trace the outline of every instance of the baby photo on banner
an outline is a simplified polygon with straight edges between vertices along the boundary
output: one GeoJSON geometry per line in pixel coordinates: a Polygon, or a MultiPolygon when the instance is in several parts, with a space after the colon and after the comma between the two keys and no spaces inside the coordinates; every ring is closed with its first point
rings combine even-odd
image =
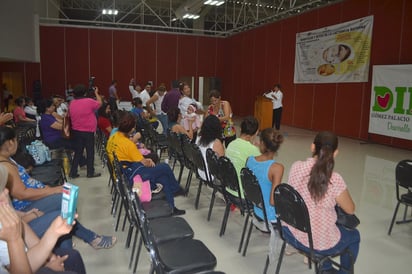
{"type": "Polygon", "coordinates": [[[367,82],[368,78],[372,35],[373,20],[373,16],[366,17],[339,24],[296,34],[295,66],[294,83],[328,83],[351,82],[367,82]]]}
{"type": "Polygon", "coordinates": [[[373,73],[371,93],[371,101],[369,123],[369,133],[371,133],[393,137],[410,140],[412,140],[412,77],[412,65],[375,65],[373,68],[373,73]]]}

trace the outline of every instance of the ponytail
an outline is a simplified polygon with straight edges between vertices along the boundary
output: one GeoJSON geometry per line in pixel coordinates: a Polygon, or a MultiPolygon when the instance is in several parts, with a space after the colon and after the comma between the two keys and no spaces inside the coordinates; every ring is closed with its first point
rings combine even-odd
{"type": "Polygon", "coordinates": [[[327,191],[333,171],[334,165],[334,153],[338,145],[338,141],[337,136],[330,132],[321,132],[316,136],[314,141],[315,149],[313,156],[318,157],[310,173],[310,176],[308,184],[308,189],[312,198],[315,202],[319,202],[325,195],[327,191]]]}

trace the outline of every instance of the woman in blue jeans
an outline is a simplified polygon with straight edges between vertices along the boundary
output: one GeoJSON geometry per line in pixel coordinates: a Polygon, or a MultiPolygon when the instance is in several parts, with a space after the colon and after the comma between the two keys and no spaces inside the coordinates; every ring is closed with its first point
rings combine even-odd
{"type": "Polygon", "coordinates": [[[137,173],[141,176],[143,180],[149,180],[151,184],[152,189],[156,188],[157,183],[161,184],[167,200],[175,215],[181,215],[186,214],[184,210],[177,209],[174,202],[174,196],[183,194],[183,191],[180,187],[169,165],[164,163],[155,164],[152,159],[143,157],[136,145],[129,136],[133,135],[136,125],[136,117],[130,112],[126,112],[119,118],[118,127],[118,131],[109,138],[106,148],[110,161],[113,161],[113,152],[115,152],[120,162],[121,162],[125,165],[124,173],[131,180],[137,173]]]}
{"type": "MultiPolygon", "coordinates": [[[[38,228],[34,230],[40,234],[45,231],[53,219],[60,214],[62,201],[62,186],[52,187],[47,186],[33,178],[26,172],[25,168],[17,164],[11,157],[16,153],[17,147],[17,141],[15,133],[13,129],[8,127],[0,126],[0,163],[7,168],[9,174],[7,183],[14,208],[20,211],[27,212],[33,209],[37,209],[46,215],[40,216],[39,214],[38,220],[42,225],[38,228]],[[47,213],[52,213],[50,217],[47,213]]],[[[94,232],[87,229],[77,222],[71,233],[82,239],[96,249],[112,247],[116,241],[116,237],[99,235],[94,232]]]]}
{"type": "MultiPolygon", "coordinates": [[[[298,161],[293,164],[290,170],[288,183],[297,190],[304,200],[309,212],[314,249],[318,254],[328,255],[348,249],[352,254],[353,261],[356,261],[359,249],[360,239],[359,231],[355,229],[349,230],[341,226],[336,225],[337,217],[335,205],[340,206],[347,214],[354,214],[355,209],[355,205],[347,188],[346,184],[340,174],[333,171],[334,165],[334,159],[338,153],[338,139],[336,135],[330,132],[325,131],[317,134],[311,146],[312,156],[304,161],[298,161]]],[[[307,234],[296,229],[291,226],[285,226],[283,229],[285,236],[291,244],[298,248],[308,250],[309,242],[308,244],[307,234]]],[[[341,256],[341,264],[343,268],[350,269],[351,265],[350,255],[345,254],[341,256]]],[[[337,273],[328,260],[323,266],[320,273],[337,273]]]]}

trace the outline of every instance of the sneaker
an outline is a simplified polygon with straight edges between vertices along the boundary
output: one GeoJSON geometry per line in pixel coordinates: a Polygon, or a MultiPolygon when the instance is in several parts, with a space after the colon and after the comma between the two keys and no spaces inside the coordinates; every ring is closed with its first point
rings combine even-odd
{"type": "Polygon", "coordinates": [[[163,189],[163,185],[159,183],[156,183],[156,188],[153,190],[152,191],[153,194],[157,194],[158,193],[163,189]]]}
{"type": "Polygon", "coordinates": [[[260,231],[264,233],[270,233],[270,231],[268,230],[264,221],[260,221],[255,218],[254,217],[252,222],[255,227],[260,231]]]}
{"type": "Polygon", "coordinates": [[[175,207],[174,206],[172,215],[176,216],[180,215],[184,215],[186,213],[185,210],[181,210],[175,207]]]}

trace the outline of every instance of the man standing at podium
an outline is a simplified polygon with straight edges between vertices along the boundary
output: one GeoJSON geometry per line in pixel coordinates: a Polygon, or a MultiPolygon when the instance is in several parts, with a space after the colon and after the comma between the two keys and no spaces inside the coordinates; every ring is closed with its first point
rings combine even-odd
{"type": "Polygon", "coordinates": [[[277,129],[275,130],[280,130],[280,125],[282,113],[283,106],[282,104],[283,94],[281,91],[281,86],[280,84],[276,84],[273,88],[273,89],[265,93],[264,94],[265,97],[271,100],[272,100],[273,106],[273,117],[272,115],[273,127],[277,129]]]}

